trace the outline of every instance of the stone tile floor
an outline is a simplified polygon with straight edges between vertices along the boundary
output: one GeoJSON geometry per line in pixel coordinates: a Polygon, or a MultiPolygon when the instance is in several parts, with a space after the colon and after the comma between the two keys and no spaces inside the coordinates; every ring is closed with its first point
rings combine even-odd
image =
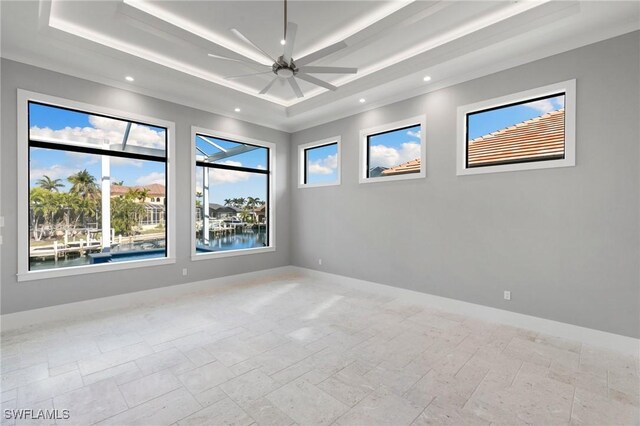
{"type": "Polygon", "coordinates": [[[313,425],[538,424],[542,425],[581,424],[606,425],[639,424],[639,359],[517,328],[483,322],[316,279],[289,276],[276,280],[248,283],[231,289],[202,292],[167,302],[92,315],[80,319],[4,333],[1,340],[3,424],[56,424],[52,421],[5,420],[4,409],[70,409],[70,420],[57,420],[57,424],[164,425],[254,425],[313,425]]]}

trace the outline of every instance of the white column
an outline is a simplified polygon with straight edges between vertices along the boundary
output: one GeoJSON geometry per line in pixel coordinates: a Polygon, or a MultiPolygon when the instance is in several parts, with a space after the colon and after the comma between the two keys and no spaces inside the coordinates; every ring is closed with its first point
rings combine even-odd
{"type": "Polygon", "coordinates": [[[203,218],[203,241],[205,246],[209,245],[209,207],[209,170],[207,167],[203,167],[203,205],[202,210],[203,218]]]}
{"type": "MultiPolygon", "coordinates": [[[[101,179],[102,203],[102,252],[106,249],[110,250],[111,242],[110,208],[110,157],[106,155],[102,155],[102,175],[101,179]]],[[[109,142],[105,140],[104,145],[105,149],[109,149],[109,142]]]]}

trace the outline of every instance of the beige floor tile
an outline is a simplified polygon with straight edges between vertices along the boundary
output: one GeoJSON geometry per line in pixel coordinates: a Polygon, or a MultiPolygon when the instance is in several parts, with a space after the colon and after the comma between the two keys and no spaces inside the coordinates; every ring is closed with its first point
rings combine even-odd
{"type": "Polygon", "coordinates": [[[246,404],[242,404],[241,407],[255,420],[258,425],[265,426],[289,426],[295,423],[294,421],[281,410],[268,400],[265,398],[260,398],[260,399],[246,404]]]}
{"type": "Polygon", "coordinates": [[[82,387],[83,383],[81,376],[76,370],[71,372],[52,377],[25,385],[18,388],[18,405],[24,405],[30,403],[52,398],[82,387]]]}
{"type": "Polygon", "coordinates": [[[177,422],[179,426],[193,426],[200,425],[204,426],[213,425],[228,425],[247,426],[253,424],[254,420],[234,402],[230,398],[225,398],[177,422]]]}
{"type": "Polygon", "coordinates": [[[61,395],[54,398],[54,404],[55,408],[60,410],[69,409],[69,422],[58,421],[61,425],[66,423],[82,425],[95,423],[124,411],[128,409],[127,405],[114,380],[111,379],[98,382],[61,395]]]}
{"type": "Polygon", "coordinates": [[[473,425],[482,426],[480,425],[488,426],[490,422],[458,408],[445,404],[441,404],[436,397],[432,402],[413,422],[411,426],[437,425],[448,426],[473,425]]]}
{"type": "Polygon", "coordinates": [[[178,421],[200,410],[201,406],[186,389],[180,388],[164,395],[123,412],[98,423],[99,425],[128,426],[132,426],[136,425],[143,426],[156,426],[169,425],[178,421]]]}
{"type": "Polygon", "coordinates": [[[576,389],[572,412],[571,423],[575,425],[636,425],[640,424],[640,409],[636,406],[617,401],[580,389],[576,389]]]}
{"type": "Polygon", "coordinates": [[[421,412],[422,408],[415,405],[385,388],[381,388],[371,393],[336,421],[336,425],[346,426],[347,425],[391,425],[398,426],[411,424],[421,412]]]}
{"type": "Polygon", "coordinates": [[[349,407],[329,395],[317,387],[303,379],[299,379],[282,387],[267,395],[265,398],[296,422],[302,425],[328,425],[332,423],[341,415],[348,410],[349,407]]]}
{"type": "Polygon", "coordinates": [[[155,352],[139,358],[134,361],[136,365],[143,375],[147,375],[169,368],[171,368],[185,364],[190,363],[189,359],[181,352],[175,348],[170,348],[159,352],[155,352]]]}
{"type": "Polygon", "coordinates": [[[79,368],[82,375],[86,375],[129,362],[153,353],[152,347],[145,343],[138,343],[136,344],[120,348],[78,361],[79,368]]]}
{"type": "Polygon", "coordinates": [[[117,384],[122,384],[135,379],[142,377],[142,373],[134,362],[127,362],[129,363],[122,364],[84,376],[82,378],[85,385],[89,385],[105,379],[113,378],[117,384]]]}
{"type": "Polygon", "coordinates": [[[148,401],[181,387],[182,383],[168,370],[164,370],[159,372],[128,382],[119,386],[121,392],[129,407],[133,407],[148,401]]]}
{"type": "Polygon", "coordinates": [[[220,387],[229,397],[242,406],[260,399],[267,394],[281,386],[280,384],[258,369],[254,369],[240,376],[234,378],[220,385],[220,387]]]}
{"type": "Polygon", "coordinates": [[[198,394],[227,381],[235,377],[231,371],[220,362],[218,361],[197,368],[182,374],[178,375],[178,379],[182,382],[187,389],[194,394],[198,394]]]}

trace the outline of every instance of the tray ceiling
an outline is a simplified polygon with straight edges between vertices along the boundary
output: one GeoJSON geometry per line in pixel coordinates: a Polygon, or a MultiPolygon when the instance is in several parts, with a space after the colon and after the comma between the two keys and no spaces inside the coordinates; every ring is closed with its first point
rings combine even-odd
{"type": "Polygon", "coordinates": [[[212,111],[287,130],[294,130],[349,114],[404,97],[408,97],[506,67],[637,29],[640,15],[638,2],[441,1],[289,1],[288,20],[299,24],[293,58],[298,58],[340,41],[348,43],[346,48],[313,63],[324,66],[358,67],[356,75],[321,74],[317,76],[339,87],[335,92],[299,80],[304,97],[298,99],[283,79],[264,95],[257,94],[274,77],[269,73],[230,81],[224,77],[267,70],[210,57],[209,53],[256,61],[270,66],[266,57],[233,35],[229,29],[237,28],[274,58],[282,54],[283,20],[283,3],[278,1],[172,1],[127,0],[108,1],[2,2],[2,56],[45,67],[212,111]],[[123,82],[124,75],[134,75],[135,83],[123,82]],[[425,74],[433,78],[428,84],[421,79],[425,74]],[[366,97],[366,106],[356,101],[366,97]]]}

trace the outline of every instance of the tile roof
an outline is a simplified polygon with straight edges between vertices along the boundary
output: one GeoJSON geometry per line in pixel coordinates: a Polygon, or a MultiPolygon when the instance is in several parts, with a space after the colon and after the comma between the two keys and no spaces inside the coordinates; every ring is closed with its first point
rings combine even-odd
{"type": "Polygon", "coordinates": [[[129,189],[146,189],[149,191],[148,194],[150,196],[165,196],[165,186],[160,184],[149,184],[151,185],[140,186],[136,186],[112,185],[110,191],[111,195],[122,195],[126,194],[129,189]]]}
{"type": "Polygon", "coordinates": [[[564,157],[565,122],[565,109],[559,109],[531,119],[472,140],[468,142],[468,163],[470,167],[482,165],[501,164],[530,159],[540,160],[562,158],[564,157]]]}
{"type": "Polygon", "coordinates": [[[411,173],[416,173],[420,172],[420,165],[421,161],[419,157],[418,159],[411,160],[400,165],[385,169],[381,174],[381,176],[389,176],[406,174],[411,173]]]}

